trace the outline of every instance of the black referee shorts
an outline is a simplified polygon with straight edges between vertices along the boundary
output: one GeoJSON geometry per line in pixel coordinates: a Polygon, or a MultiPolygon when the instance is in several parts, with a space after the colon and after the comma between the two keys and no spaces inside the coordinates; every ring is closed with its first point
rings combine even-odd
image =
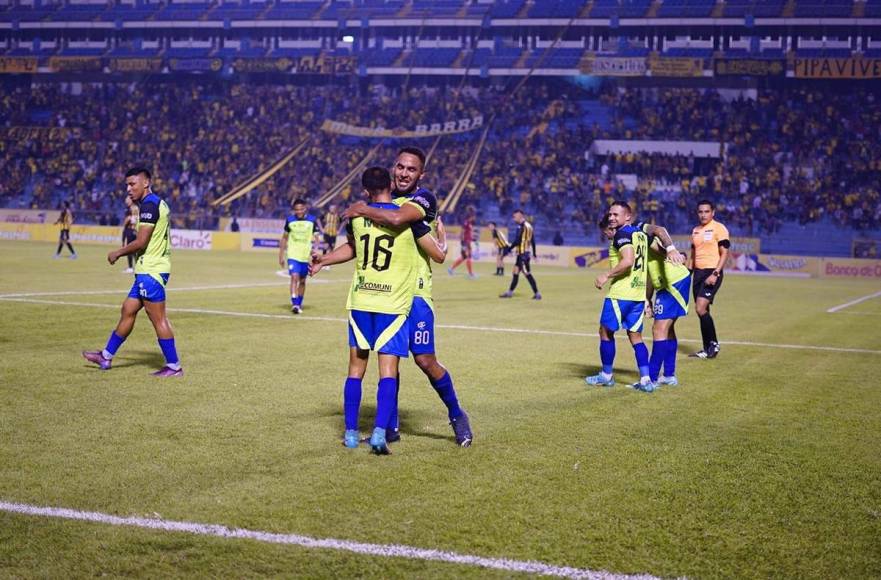
{"type": "Polygon", "coordinates": [[[702,298],[707,299],[711,305],[723,282],[724,274],[722,271],[713,286],[705,284],[707,278],[712,275],[714,269],[709,268],[707,269],[695,269],[693,272],[693,284],[692,286],[694,299],[702,298]]]}

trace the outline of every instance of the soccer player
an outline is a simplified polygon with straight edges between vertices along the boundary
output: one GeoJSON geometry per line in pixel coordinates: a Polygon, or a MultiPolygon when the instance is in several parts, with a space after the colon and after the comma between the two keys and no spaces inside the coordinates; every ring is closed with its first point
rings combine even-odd
{"type": "Polygon", "coordinates": [[[336,243],[336,239],[339,233],[340,219],[337,206],[331,203],[326,213],[322,216],[323,234],[324,245],[322,249],[322,254],[326,254],[330,251],[334,249],[336,243]]]}
{"type": "MultiPolygon", "coordinates": [[[[389,454],[386,432],[396,405],[399,359],[408,356],[409,327],[407,317],[413,304],[417,275],[417,241],[426,252],[442,262],[447,252],[428,233],[428,228],[417,225],[403,228],[392,228],[363,217],[351,218],[347,228],[347,242],[326,255],[316,259],[311,266],[311,274],[316,274],[325,266],[356,259],[356,265],[348,300],[350,353],[348,377],[344,386],[344,409],[346,428],[343,445],[355,449],[360,441],[358,423],[362,382],[371,349],[378,353],[380,378],[377,394],[377,409],[374,429],[369,441],[372,451],[377,454],[389,454]]],[[[391,202],[391,177],[386,169],[372,166],[362,174],[362,185],[370,200],[370,207],[397,212],[399,207],[391,202]]]]}
{"type": "Polygon", "coordinates": [[[719,354],[720,348],[713,319],[710,313],[710,307],[723,282],[723,270],[729,255],[730,245],[729,233],[726,227],[714,219],[715,213],[713,202],[705,199],[700,201],[697,206],[699,225],[692,230],[692,245],[687,265],[694,274],[693,295],[695,299],[695,309],[699,318],[703,344],[703,349],[689,356],[705,359],[713,359],[719,354]]]}
{"type": "MultiPolygon", "coordinates": [[[[126,212],[123,220],[122,247],[134,241],[137,237],[137,231],[139,215],[138,206],[133,202],[129,196],[125,197],[126,212]]],[[[134,273],[134,254],[126,255],[128,267],[125,271],[127,273],[134,273]]]]}
{"type": "MultiPolygon", "coordinates": [[[[688,314],[691,272],[677,259],[681,257],[670,242],[664,249],[665,239],[657,236],[649,245],[647,298],[652,307],[651,312],[654,318],[652,329],[653,341],[651,355],[649,361],[649,374],[652,384],[675,386],[679,384],[675,374],[676,359],[678,343],[675,331],[676,320],[688,314]],[[663,365],[664,377],[659,376],[663,365]]],[[[667,234],[667,241],[672,241],[667,234]]]]}
{"type": "Polygon", "coordinates": [[[600,290],[611,279],[611,283],[601,314],[599,331],[602,368],[598,374],[584,378],[587,384],[610,387],[614,385],[613,368],[615,349],[614,332],[622,328],[626,330],[635,355],[641,379],[634,387],[650,393],[654,388],[649,378],[649,354],[641,336],[646,299],[647,237],[641,230],[631,225],[632,211],[625,201],[615,201],[607,212],[609,232],[612,236],[609,251],[610,270],[599,275],[595,281],[595,287],[600,290]]]}
{"type": "Polygon", "coordinates": [[[503,231],[499,230],[495,222],[488,222],[489,229],[490,228],[496,255],[496,276],[504,276],[504,259],[511,250],[510,245],[503,231]]]}
{"type": "Polygon", "coordinates": [[[66,201],[63,204],[63,208],[55,224],[60,225],[59,238],[59,242],[54,259],[58,259],[65,244],[70,252],[70,259],[76,259],[77,255],[73,247],[70,242],[70,228],[74,221],[74,216],[70,208],[70,203],[66,201]]]}
{"type": "Polygon", "coordinates": [[[319,242],[320,228],[315,217],[307,212],[307,203],[298,197],[292,204],[293,214],[286,218],[284,229],[280,242],[279,257],[279,265],[285,267],[285,255],[287,259],[287,266],[290,277],[291,310],[295,314],[301,314],[309,267],[312,253],[313,242],[319,242]]]}
{"type": "Polygon", "coordinates": [[[166,361],[165,366],[152,374],[158,377],[174,377],[184,375],[177,353],[172,326],[166,315],[165,290],[171,273],[170,214],[168,205],[151,190],[151,174],[145,167],[134,167],[126,173],[125,180],[128,196],[140,206],[137,236],[134,241],[109,253],[107,259],[112,266],[120,257],[132,254],[136,255],[134,284],[122,306],[120,320],[102,351],[85,351],[81,354],[88,360],[98,365],[103,370],[109,370],[114,356],[133,329],[139,311],[144,307],[157,335],[159,344],[166,361]]]}
{"type": "Polygon", "coordinates": [[[463,222],[461,232],[461,255],[448,270],[448,275],[453,275],[456,268],[464,262],[466,265],[469,279],[475,279],[476,277],[473,271],[472,262],[472,246],[474,239],[474,229],[475,215],[476,211],[473,207],[469,207],[463,222]]]}
{"type": "Polygon", "coordinates": [[[527,220],[524,213],[521,209],[516,209],[513,213],[513,220],[519,226],[513,242],[510,247],[518,250],[511,283],[509,290],[501,294],[499,298],[512,298],[519,281],[519,273],[523,271],[533,291],[533,299],[538,301],[542,299],[535,280],[531,272],[531,256],[536,254],[536,247],[534,237],[533,227],[527,220]]]}
{"type": "MultiPolygon", "coordinates": [[[[417,264],[416,289],[409,318],[410,336],[410,350],[418,367],[422,370],[446,407],[457,445],[468,448],[472,443],[473,436],[468,415],[460,406],[452,377],[445,367],[437,360],[435,345],[435,317],[432,296],[432,274],[429,256],[421,250],[416,259],[417,264]]],[[[366,217],[376,223],[395,228],[418,224],[431,228],[435,227],[437,219],[437,202],[435,197],[428,189],[419,187],[419,181],[425,171],[425,153],[417,147],[406,147],[399,150],[393,169],[394,202],[401,208],[397,211],[371,207],[361,203],[354,204],[345,210],[343,218],[366,217]]],[[[397,420],[394,416],[390,425],[392,441],[399,439],[397,420]]]]}

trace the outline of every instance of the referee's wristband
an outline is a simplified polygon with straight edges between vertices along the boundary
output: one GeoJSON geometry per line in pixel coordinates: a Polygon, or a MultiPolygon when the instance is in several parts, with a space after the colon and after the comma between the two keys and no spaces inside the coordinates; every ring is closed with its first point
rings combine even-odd
{"type": "Polygon", "coordinates": [[[711,273],[716,276],[718,276],[717,277],[721,275],[721,271],[719,270],[715,270],[711,273]]]}
{"type": "Polygon", "coordinates": [[[674,244],[671,244],[665,248],[666,252],[668,253],[676,250],[676,248],[674,244]]]}

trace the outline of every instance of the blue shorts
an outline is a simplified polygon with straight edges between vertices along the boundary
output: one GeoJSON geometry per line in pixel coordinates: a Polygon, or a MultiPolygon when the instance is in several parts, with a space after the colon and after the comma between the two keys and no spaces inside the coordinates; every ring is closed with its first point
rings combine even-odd
{"type": "Polygon", "coordinates": [[[433,308],[430,302],[421,297],[414,297],[408,320],[409,328],[409,346],[410,350],[414,355],[431,354],[435,354],[434,337],[434,326],[435,318],[433,308]]]}
{"type": "Polygon", "coordinates": [[[289,275],[298,275],[302,277],[308,276],[309,270],[309,262],[302,262],[291,259],[287,259],[289,275]]]}
{"type": "Polygon", "coordinates": [[[622,328],[631,332],[641,332],[643,327],[643,321],[645,301],[634,301],[606,298],[604,303],[600,320],[601,325],[614,332],[622,328]]]}
{"type": "Polygon", "coordinates": [[[166,300],[165,286],[166,286],[170,277],[170,273],[163,273],[161,274],[136,274],[134,283],[128,295],[129,298],[137,299],[152,302],[162,302],[166,300]]]}
{"type": "Polygon", "coordinates": [[[659,290],[656,295],[653,311],[656,320],[675,319],[687,315],[689,302],[691,279],[691,274],[682,280],[674,284],[671,288],[659,290]]]}
{"type": "Polygon", "coordinates": [[[407,314],[390,314],[351,310],[349,314],[349,324],[348,329],[349,345],[363,350],[373,350],[381,354],[393,355],[404,358],[408,357],[408,329],[407,314]]]}

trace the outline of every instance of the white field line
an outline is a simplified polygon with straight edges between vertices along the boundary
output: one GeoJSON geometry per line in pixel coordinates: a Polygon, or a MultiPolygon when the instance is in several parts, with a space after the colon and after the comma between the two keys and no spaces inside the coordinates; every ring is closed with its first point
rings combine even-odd
{"type": "MultiPolygon", "coordinates": [[[[224,316],[268,319],[318,321],[346,323],[347,318],[301,315],[254,313],[195,308],[168,308],[168,312],[175,312],[224,316]]],[[[597,334],[590,332],[562,331],[519,328],[449,324],[437,324],[438,328],[457,330],[519,334],[597,338],[597,334]]],[[[798,350],[881,355],[881,350],[813,345],[783,344],[733,340],[724,340],[721,345],[736,345],[741,346],[798,350]]],[[[82,302],[58,301],[24,298],[8,298],[0,295],[0,301],[36,304],[101,308],[118,310],[120,306],[115,304],[102,304],[82,302]]],[[[701,340],[679,338],[678,342],[700,344],[701,340]]],[[[623,336],[617,336],[618,340],[628,340],[623,336]]],[[[651,337],[646,337],[645,341],[651,341],[651,337]]]]}
{"type": "Polygon", "coordinates": [[[25,515],[58,518],[98,523],[116,526],[124,526],[225,538],[244,539],[267,543],[299,546],[308,549],[328,549],[381,557],[391,557],[456,564],[513,572],[569,578],[600,580],[652,580],[657,578],[648,574],[626,575],[555,565],[534,561],[524,561],[494,558],[400,545],[383,545],[328,538],[323,539],[293,534],[283,534],[227,527],[222,525],[137,517],[123,517],[97,512],[91,512],[62,508],[42,507],[25,504],[0,501],[0,511],[25,515]]]}
{"type": "MultiPolygon", "coordinates": [[[[90,291],[33,292],[24,293],[0,294],[0,299],[27,297],[69,296],[84,295],[111,295],[124,293],[131,289],[131,285],[124,288],[90,291]]],[[[233,289],[255,288],[266,287],[281,287],[285,286],[285,282],[273,282],[269,283],[257,283],[214,285],[197,286],[177,288],[179,287],[168,288],[168,292],[172,294],[180,292],[233,289]]],[[[326,284],[334,282],[338,282],[338,280],[314,279],[309,283],[326,284]]]]}
{"type": "Polygon", "coordinates": [[[872,294],[866,295],[846,303],[829,308],[826,312],[829,313],[835,313],[840,311],[844,309],[874,298],[881,297],[881,291],[872,294]]]}

